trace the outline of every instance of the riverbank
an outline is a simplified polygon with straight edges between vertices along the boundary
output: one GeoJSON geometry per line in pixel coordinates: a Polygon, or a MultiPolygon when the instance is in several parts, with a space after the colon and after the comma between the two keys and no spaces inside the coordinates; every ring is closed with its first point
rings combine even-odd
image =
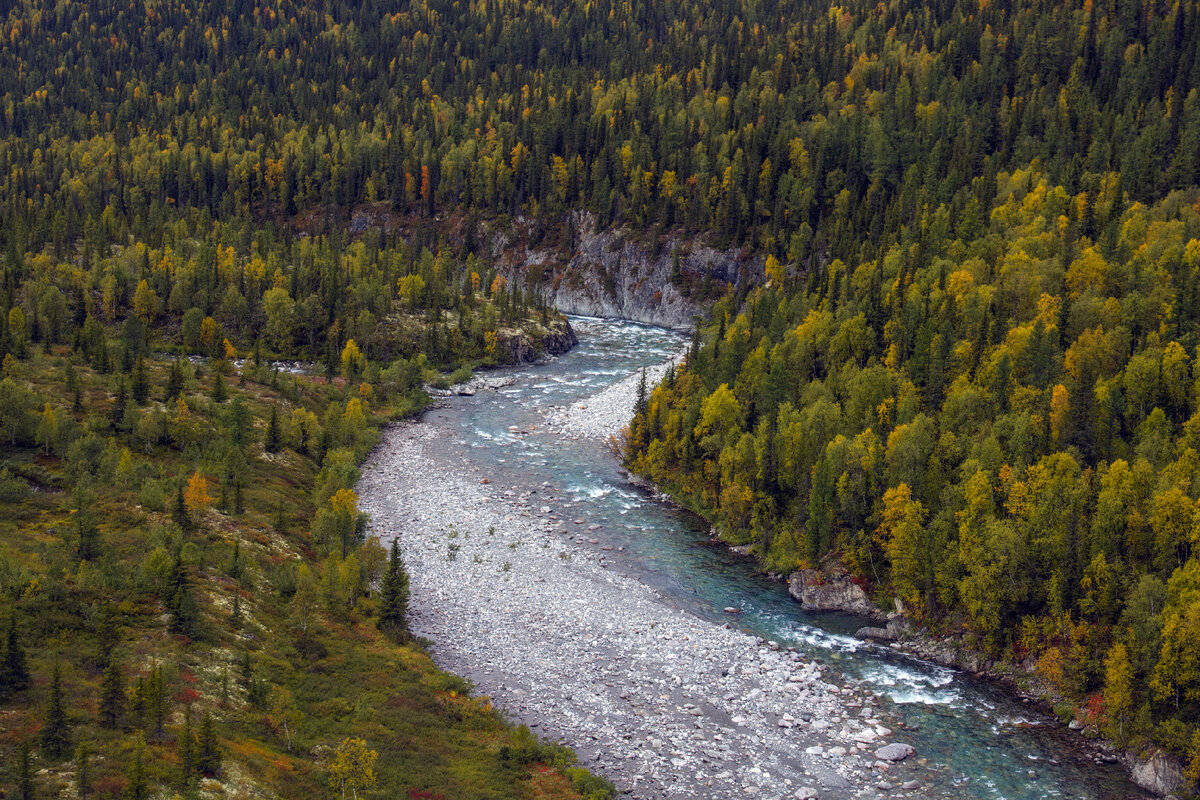
{"type": "MultiPolygon", "coordinates": [[[[1013,666],[994,664],[955,640],[941,638],[895,614],[887,614],[872,604],[863,589],[843,575],[834,579],[810,570],[790,575],[770,576],[789,586],[790,593],[806,611],[848,613],[863,619],[858,637],[878,640],[895,650],[932,663],[962,671],[1000,686],[1004,692],[1054,720],[1057,708],[1062,699],[1047,693],[1033,675],[1013,666]]],[[[641,373],[636,371],[596,394],[570,406],[555,408],[547,419],[548,426],[566,437],[595,439],[610,444],[618,444],[632,413],[641,373]]],[[[1062,730],[1078,757],[1099,764],[1123,763],[1136,785],[1161,796],[1175,790],[1180,780],[1180,764],[1160,754],[1144,760],[1138,753],[1124,752],[1092,731],[1073,724],[1070,732],[1062,730]]],[[[684,354],[679,351],[669,361],[647,370],[648,386],[655,386],[670,365],[677,365],[684,354]]],[[[630,483],[650,491],[667,502],[675,502],[639,476],[628,475],[630,483]]],[[[747,548],[731,547],[740,554],[747,555],[747,548]]],[[[713,535],[715,542],[727,546],[713,535]]]]}
{"type": "Polygon", "coordinates": [[[825,669],[779,646],[673,608],[646,586],[612,569],[584,509],[569,509],[552,486],[505,485],[480,472],[433,411],[421,423],[393,426],[365,467],[359,487],[363,509],[372,515],[372,534],[386,541],[398,536],[412,580],[412,629],[433,642],[431,650],[439,665],[465,676],[516,720],[574,748],[588,764],[633,798],[733,797],[874,797],[881,790],[919,789],[923,763],[915,757],[897,763],[878,757],[908,753],[905,747],[880,750],[894,736],[874,697],[842,683],[825,669]]]}

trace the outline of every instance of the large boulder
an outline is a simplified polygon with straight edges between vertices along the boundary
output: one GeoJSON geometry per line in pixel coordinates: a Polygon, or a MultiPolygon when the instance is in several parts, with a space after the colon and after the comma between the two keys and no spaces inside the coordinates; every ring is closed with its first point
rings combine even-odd
{"type": "Polygon", "coordinates": [[[789,593],[801,603],[802,609],[806,611],[835,611],[857,614],[882,619],[880,611],[869,599],[865,591],[844,574],[828,575],[813,569],[803,569],[791,574],[789,578],[789,593]]]}
{"type": "Polygon", "coordinates": [[[911,745],[900,743],[891,743],[878,748],[875,752],[876,758],[885,761],[901,761],[915,754],[915,749],[911,745]]]}

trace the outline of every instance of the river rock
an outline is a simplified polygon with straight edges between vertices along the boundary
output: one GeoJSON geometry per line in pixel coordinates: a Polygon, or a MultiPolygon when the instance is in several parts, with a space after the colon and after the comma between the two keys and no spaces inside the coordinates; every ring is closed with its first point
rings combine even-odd
{"type": "Polygon", "coordinates": [[[876,758],[885,761],[890,761],[894,762],[901,761],[914,755],[916,750],[911,745],[900,743],[891,743],[878,748],[875,752],[876,758]]]}
{"type": "Polygon", "coordinates": [[[799,601],[804,611],[837,611],[879,618],[883,618],[878,609],[871,603],[864,590],[844,574],[828,575],[813,569],[803,569],[791,574],[789,578],[789,593],[799,601]]]}
{"type": "Polygon", "coordinates": [[[895,638],[887,628],[872,626],[865,626],[858,629],[854,635],[856,638],[883,641],[891,641],[895,638]]]}

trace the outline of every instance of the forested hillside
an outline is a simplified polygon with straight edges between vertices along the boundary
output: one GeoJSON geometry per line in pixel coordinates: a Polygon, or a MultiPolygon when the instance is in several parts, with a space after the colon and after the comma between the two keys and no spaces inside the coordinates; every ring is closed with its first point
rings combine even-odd
{"type": "MultiPolygon", "coordinates": [[[[632,426],[629,459],[778,569],[839,560],[882,597],[901,596],[921,619],[994,655],[1028,662],[1115,738],[1193,753],[1200,776],[1200,617],[1197,318],[1200,308],[1200,4],[1043,0],[818,4],[809,0],[316,2],[21,2],[6,7],[0,44],[0,398],[5,519],[0,581],[6,636],[0,747],[22,797],[77,775],[89,758],[65,759],[76,742],[97,747],[97,792],[143,797],[146,783],[193,792],[223,750],[226,772],[291,795],[317,791],[326,744],[351,733],[396,747],[385,789],[469,796],[553,796],[574,791],[563,771],[530,770],[531,762],[568,760],[504,729],[412,650],[386,644],[371,621],[390,605],[365,590],[382,569],[382,553],[358,548],[349,486],[375,421],[415,411],[436,372],[508,360],[528,343],[560,347],[567,332],[543,302],[537,274],[521,286],[497,276],[475,228],[521,216],[568,242],[574,208],[661,242],[668,231],[766,256],[760,288],[723,299],[684,367],[653,393],[632,426]],[[394,675],[396,658],[411,665],[416,695],[436,687],[437,708],[375,703],[372,681],[337,681],[349,672],[394,675]],[[273,357],[316,362],[300,376],[271,375],[273,357]],[[429,724],[399,740],[379,734],[414,718],[429,724]],[[348,693],[334,708],[313,703],[333,686],[348,693]],[[426,784],[405,769],[440,764],[426,784]],[[279,644],[280,664],[256,655],[279,644]]],[[[605,791],[571,772],[578,791],[605,791]]]]}

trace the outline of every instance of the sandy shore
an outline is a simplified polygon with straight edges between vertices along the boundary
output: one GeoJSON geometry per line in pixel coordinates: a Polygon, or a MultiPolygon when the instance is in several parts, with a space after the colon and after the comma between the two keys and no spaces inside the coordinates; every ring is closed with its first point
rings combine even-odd
{"type": "MultiPolygon", "coordinates": [[[[399,535],[412,583],[412,627],[434,643],[434,657],[445,667],[473,680],[479,692],[493,697],[510,717],[576,749],[582,760],[634,798],[750,797],[775,798],[917,796],[918,758],[892,763],[876,753],[895,740],[872,695],[839,684],[822,667],[773,644],[671,607],[652,589],[612,568],[577,508],[567,520],[556,515],[558,500],[550,486],[502,486],[491,482],[466,455],[439,445],[449,433],[433,420],[391,428],[365,469],[359,491],[374,534],[386,542],[399,535]]],[[[593,408],[633,404],[627,380],[582,404],[593,408]]],[[[560,435],[604,436],[606,431],[570,432],[571,414],[560,414],[553,424],[560,435]]]]}

